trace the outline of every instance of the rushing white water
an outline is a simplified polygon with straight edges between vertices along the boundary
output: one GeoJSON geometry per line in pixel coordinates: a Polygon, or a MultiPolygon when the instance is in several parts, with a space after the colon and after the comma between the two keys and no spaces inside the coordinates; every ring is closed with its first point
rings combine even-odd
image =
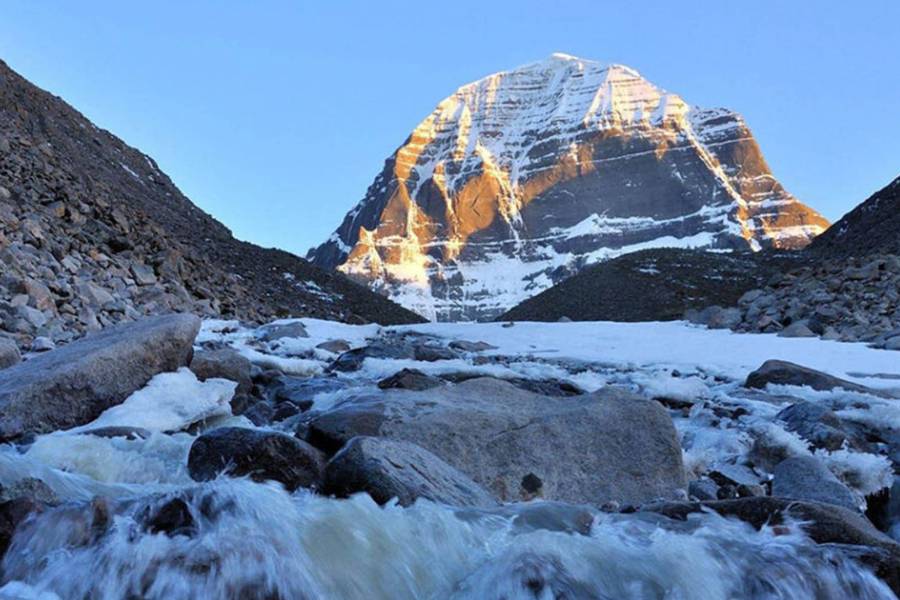
{"type": "Polygon", "coordinates": [[[0,597],[119,598],[296,598],[399,599],[404,598],[565,599],[686,599],[767,598],[799,599],[892,598],[891,592],[870,573],[833,551],[814,546],[795,526],[788,535],[768,528],[756,532],[750,526],[713,515],[697,515],[682,523],[643,515],[610,515],[549,503],[525,505],[495,512],[459,511],[422,500],[409,508],[376,505],[366,494],[339,501],[303,492],[289,495],[281,487],[238,479],[220,479],[206,484],[186,486],[175,493],[109,501],[109,516],[103,503],[65,505],[38,516],[19,530],[2,566],[7,585],[0,597]],[[186,500],[195,523],[194,530],[172,536],[148,531],[148,515],[175,495],[186,500]]]}

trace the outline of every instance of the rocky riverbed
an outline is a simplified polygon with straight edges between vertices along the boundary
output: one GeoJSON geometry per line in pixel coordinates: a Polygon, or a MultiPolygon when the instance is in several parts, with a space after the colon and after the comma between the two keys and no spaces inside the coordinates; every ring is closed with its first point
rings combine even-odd
{"type": "Polygon", "coordinates": [[[262,327],[174,314],[116,327],[45,353],[0,352],[0,478],[0,547],[4,552],[0,598],[880,598],[894,598],[900,584],[900,509],[892,489],[900,448],[900,368],[895,353],[858,344],[707,329],[683,323],[517,323],[356,326],[312,319],[278,321],[262,327]]]}

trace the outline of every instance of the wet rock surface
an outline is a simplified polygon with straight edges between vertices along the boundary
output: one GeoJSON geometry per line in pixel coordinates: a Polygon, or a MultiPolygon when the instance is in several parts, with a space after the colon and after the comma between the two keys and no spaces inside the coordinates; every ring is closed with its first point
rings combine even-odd
{"type": "Polygon", "coordinates": [[[192,478],[199,481],[206,481],[223,474],[234,476],[248,476],[257,481],[276,480],[292,491],[300,487],[314,487],[319,484],[324,466],[324,461],[319,451],[300,440],[286,434],[234,427],[225,427],[203,434],[192,444],[188,460],[188,469],[192,478]]]}

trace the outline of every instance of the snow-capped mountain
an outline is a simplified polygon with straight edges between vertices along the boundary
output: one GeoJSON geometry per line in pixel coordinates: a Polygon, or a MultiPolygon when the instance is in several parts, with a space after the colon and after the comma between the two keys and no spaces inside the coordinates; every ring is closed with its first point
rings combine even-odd
{"type": "Polygon", "coordinates": [[[310,258],[321,266],[337,268],[432,320],[488,319],[588,264],[643,248],[668,246],[724,249],[799,248],[827,227],[827,220],[789,194],[772,175],[742,116],[726,109],[701,109],[654,85],[628,66],[603,64],[556,53],[546,60],[490,76],[462,87],[440,103],[386,162],[361,202],[351,210],[327,242],[310,251],[310,258]]]}

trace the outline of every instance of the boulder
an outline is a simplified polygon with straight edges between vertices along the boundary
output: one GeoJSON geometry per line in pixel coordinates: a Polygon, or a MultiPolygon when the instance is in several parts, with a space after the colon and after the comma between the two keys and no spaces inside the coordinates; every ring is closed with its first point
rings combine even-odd
{"type": "Polygon", "coordinates": [[[531,474],[541,480],[545,499],[600,505],[610,500],[632,504],[676,496],[686,488],[681,449],[671,418],[661,405],[619,388],[606,388],[593,394],[553,399],[520,389],[498,379],[481,378],[423,391],[390,390],[377,394],[359,394],[310,420],[307,440],[326,451],[335,452],[355,436],[372,436],[407,441],[423,447],[468,476],[504,502],[523,499],[522,479],[531,474]]]}
{"type": "Polygon", "coordinates": [[[811,456],[796,456],[785,460],[776,466],[772,483],[772,496],[814,502],[826,503],[844,507],[851,510],[856,510],[860,507],[851,490],[838,480],[819,459],[811,456]]]}
{"type": "Polygon", "coordinates": [[[424,390],[444,385],[443,379],[428,375],[416,369],[402,369],[402,370],[378,382],[379,389],[388,389],[395,388],[413,390],[424,390]]]}
{"type": "Polygon", "coordinates": [[[745,386],[751,388],[764,388],[769,384],[801,386],[807,386],[820,391],[828,391],[836,388],[882,396],[885,394],[876,390],[806,367],[786,361],[778,360],[768,360],[758,369],[750,373],[746,379],[745,386]]]}
{"type": "Polygon", "coordinates": [[[238,383],[235,395],[246,395],[251,392],[253,385],[251,373],[252,365],[248,359],[232,348],[223,348],[212,350],[201,350],[195,353],[190,364],[191,371],[202,381],[212,378],[221,378],[230,380],[238,383]]]}
{"type": "Polygon", "coordinates": [[[15,342],[8,338],[0,337],[0,369],[4,369],[18,364],[21,360],[21,355],[15,342]]]}
{"type": "Polygon", "coordinates": [[[477,483],[430,452],[412,443],[372,437],[355,437],[331,459],[325,469],[323,492],[343,497],[358,492],[367,492],[376,502],[383,504],[393,498],[397,498],[400,505],[409,506],[419,497],[453,506],[493,506],[498,502],[477,483]]]}
{"type": "Polygon", "coordinates": [[[197,481],[211,480],[223,473],[232,476],[249,476],[256,481],[276,480],[282,483],[290,491],[303,487],[317,487],[320,482],[325,460],[320,452],[301,440],[282,433],[235,427],[225,427],[205,433],[196,439],[189,450],[188,469],[191,478],[197,481]]]}
{"type": "Polygon", "coordinates": [[[111,327],[52,351],[41,354],[25,362],[0,371],[0,441],[13,439],[28,431],[43,433],[85,424],[95,419],[105,410],[124,401],[129,395],[142,387],[156,374],[175,370],[189,363],[192,352],[192,344],[200,326],[200,319],[190,314],[173,314],[146,318],[132,323],[111,327]]]}

